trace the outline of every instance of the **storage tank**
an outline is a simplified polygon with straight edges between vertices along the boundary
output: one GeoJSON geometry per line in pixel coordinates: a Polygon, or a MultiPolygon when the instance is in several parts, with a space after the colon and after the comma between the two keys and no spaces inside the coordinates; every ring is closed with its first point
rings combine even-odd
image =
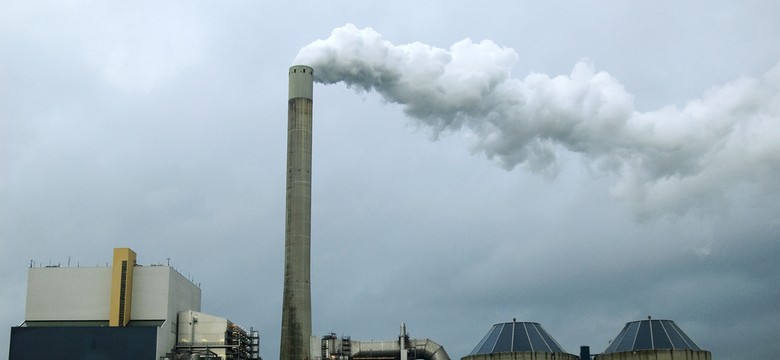
{"type": "Polygon", "coordinates": [[[644,320],[628,322],[617,336],[603,352],[594,358],[597,360],[711,360],[711,353],[702,349],[671,320],[656,320],[648,318],[644,320]]]}
{"type": "Polygon", "coordinates": [[[578,360],[577,356],[566,352],[540,324],[535,322],[518,322],[514,320],[511,322],[495,324],[488,332],[469,355],[465,356],[460,360],[578,360]]]}

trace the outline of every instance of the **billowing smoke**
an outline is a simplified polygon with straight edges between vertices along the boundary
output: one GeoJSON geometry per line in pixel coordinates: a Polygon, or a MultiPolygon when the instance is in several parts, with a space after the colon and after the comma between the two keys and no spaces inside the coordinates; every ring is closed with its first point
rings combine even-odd
{"type": "Polygon", "coordinates": [[[479,42],[464,39],[445,49],[419,43],[394,45],[372,29],[347,25],[334,30],[328,39],[315,41],[300,50],[294,63],[314,66],[316,81],[327,84],[342,82],[360,90],[379,92],[388,102],[401,104],[406,114],[432,129],[437,136],[443,132],[467,131],[474,150],[499,161],[507,170],[523,164],[535,172],[555,174],[557,167],[556,155],[568,151],[581,154],[594,170],[611,174],[616,178],[613,194],[629,202],[637,216],[650,216],[670,211],[683,213],[693,208],[709,209],[747,197],[757,201],[763,193],[776,197],[780,190],[780,63],[759,78],[742,78],[708,91],[699,99],[691,100],[682,108],[668,106],[649,112],[636,111],[633,97],[616,78],[584,61],[575,64],[570,74],[553,77],[533,72],[522,79],[512,77],[510,71],[519,58],[516,52],[487,40],[479,42]]]}

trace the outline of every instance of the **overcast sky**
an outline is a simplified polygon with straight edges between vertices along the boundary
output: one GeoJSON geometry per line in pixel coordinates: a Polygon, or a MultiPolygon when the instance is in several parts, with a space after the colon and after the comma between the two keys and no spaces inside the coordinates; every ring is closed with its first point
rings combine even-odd
{"type": "Polygon", "coordinates": [[[136,250],[140,264],[169,263],[203,288],[202,311],[260,330],[263,358],[278,359],[283,276],[287,69],[296,59],[315,65],[314,140],[312,255],[313,333],[347,335],[357,340],[394,339],[404,321],[412,338],[429,338],[444,346],[453,360],[468,354],[495,322],[539,321],[568,352],[578,354],[580,344],[602,352],[626,322],[650,317],[674,320],[690,337],[719,360],[777,358],[780,307],[780,1],[526,2],[299,2],[283,5],[249,2],[140,1],[0,1],[0,357],[7,355],[10,329],[23,321],[28,266],[106,266],[116,246],[136,250]]]}

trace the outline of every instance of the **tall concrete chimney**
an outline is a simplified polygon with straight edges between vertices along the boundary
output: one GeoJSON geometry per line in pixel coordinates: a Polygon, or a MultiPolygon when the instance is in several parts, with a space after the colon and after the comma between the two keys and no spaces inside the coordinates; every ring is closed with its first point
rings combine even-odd
{"type": "Polygon", "coordinates": [[[312,134],[313,82],[313,70],[310,66],[294,65],[289,70],[288,131],[287,155],[286,195],[285,263],[280,360],[308,360],[310,352],[311,316],[310,261],[311,205],[312,134]]]}

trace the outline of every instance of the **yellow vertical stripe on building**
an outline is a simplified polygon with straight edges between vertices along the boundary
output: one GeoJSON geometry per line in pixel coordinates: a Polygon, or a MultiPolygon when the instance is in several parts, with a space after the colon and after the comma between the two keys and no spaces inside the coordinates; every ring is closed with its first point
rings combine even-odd
{"type": "Polygon", "coordinates": [[[132,316],[130,315],[132,295],[133,269],[136,263],[136,253],[128,248],[115,248],[113,257],[111,290],[109,322],[109,326],[126,326],[132,316]]]}

